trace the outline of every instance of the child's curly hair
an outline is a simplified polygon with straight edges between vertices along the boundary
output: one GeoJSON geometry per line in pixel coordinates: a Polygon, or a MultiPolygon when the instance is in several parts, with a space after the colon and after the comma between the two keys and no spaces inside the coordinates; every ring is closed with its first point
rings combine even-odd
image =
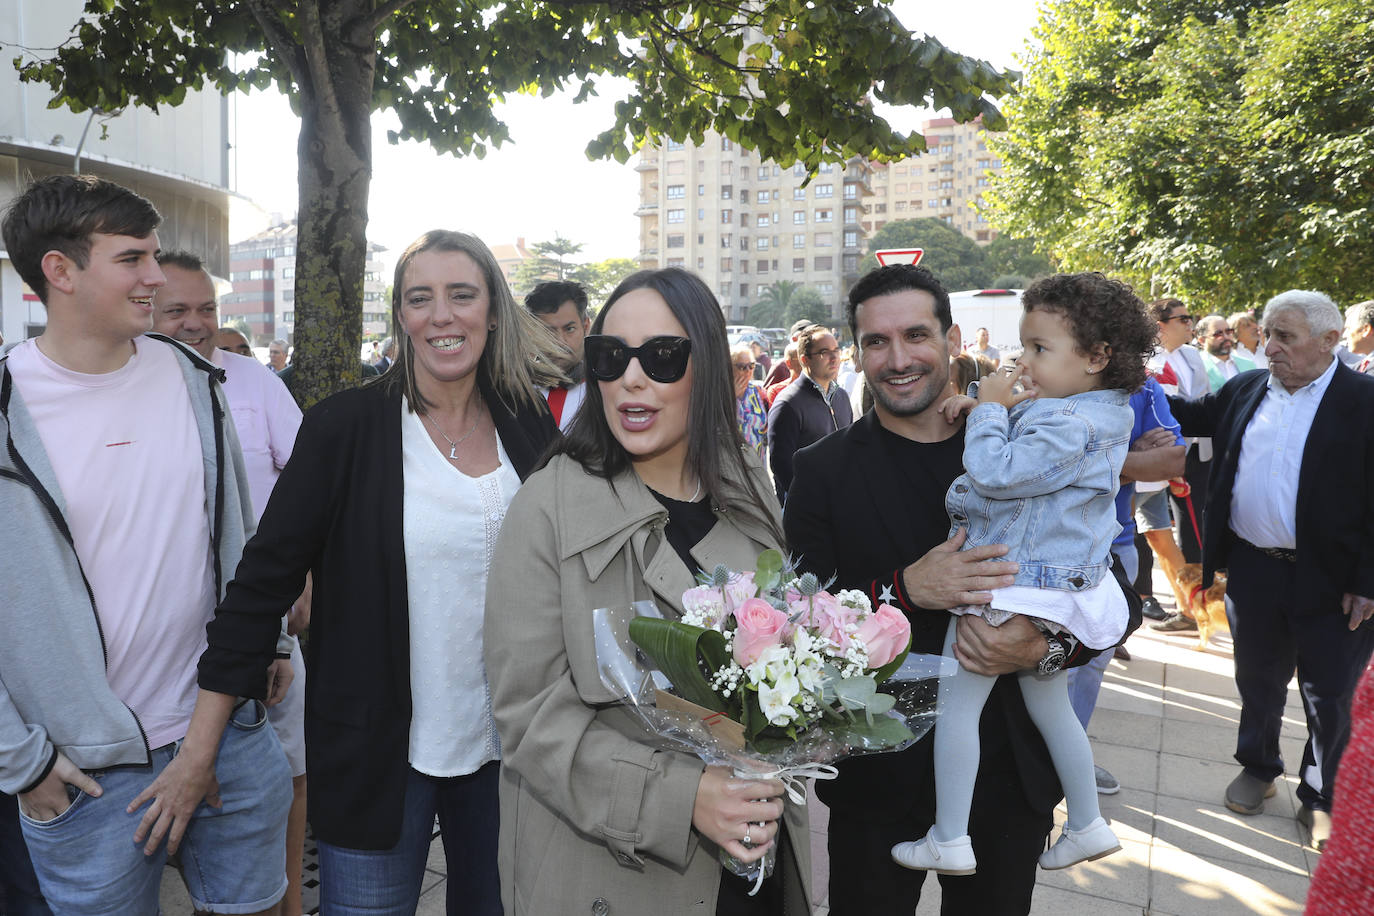
{"type": "Polygon", "coordinates": [[[1101,386],[1108,389],[1117,388],[1133,393],[1143,385],[1146,377],[1146,361],[1154,351],[1158,331],[1157,323],[1147,315],[1146,307],[1128,284],[1108,277],[1099,272],[1052,275],[1034,283],[1021,295],[1025,313],[1037,309],[1061,314],[1066,318],[1079,351],[1084,354],[1090,353],[1096,344],[1105,343],[1109,349],[1109,360],[1101,375],[1101,386]]]}

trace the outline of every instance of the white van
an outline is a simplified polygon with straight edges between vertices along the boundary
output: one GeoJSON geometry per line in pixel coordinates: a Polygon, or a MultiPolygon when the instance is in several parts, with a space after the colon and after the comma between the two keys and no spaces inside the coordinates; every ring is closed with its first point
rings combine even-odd
{"type": "Polygon", "coordinates": [[[981,327],[988,328],[990,345],[1004,352],[1021,350],[1019,327],[1022,312],[1021,297],[1023,289],[982,289],[953,292],[949,294],[953,322],[959,326],[964,347],[976,346],[976,330],[981,327]]]}

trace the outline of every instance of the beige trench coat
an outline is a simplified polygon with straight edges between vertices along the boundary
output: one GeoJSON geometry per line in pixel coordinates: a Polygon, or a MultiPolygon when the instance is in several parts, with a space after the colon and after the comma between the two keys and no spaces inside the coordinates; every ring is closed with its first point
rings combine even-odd
{"type": "MultiPolygon", "coordinates": [[[[644,733],[600,683],[590,618],[594,608],[626,606],[636,600],[653,599],[665,615],[681,614],[681,592],[696,584],[663,534],[668,513],[632,472],[607,483],[563,455],[526,481],[509,508],[489,571],[484,642],[496,723],[502,743],[500,866],[503,902],[508,916],[647,916],[714,916],[720,875],[716,846],[691,829],[693,805],[703,765],[696,757],[656,750],[642,740],[644,733]]],[[[692,552],[701,567],[751,568],[760,551],[774,545],[765,525],[742,511],[718,508],[718,522],[692,552]]],[[[786,821],[794,857],[781,867],[788,878],[788,915],[809,913],[810,851],[805,809],[788,804],[786,821]]],[[[758,467],[764,495],[771,493],[758,467]]]]}

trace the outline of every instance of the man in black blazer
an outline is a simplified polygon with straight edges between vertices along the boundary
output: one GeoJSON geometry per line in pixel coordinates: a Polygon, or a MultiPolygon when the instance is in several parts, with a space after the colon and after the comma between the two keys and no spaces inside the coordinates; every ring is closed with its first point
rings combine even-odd
{"type": "MultiPolygon", "coordinates": [[[[912,620],[913,651],[940,655],[948,623],[948,608],[991,601],[989,589],[1013,584],[1016,564],[997,560],[1007,547],[993,544],[961,552],[962,534],[947,540],[946,489],[963,470],[963,420],[951,424],[937,411],[948,384],[951,354],[959,352],[961,331],[952,322],[947,292],[927,269],[897,264],[870,272],[851,291],[848,315],[876,407],[852,425],[799,452],[784,514],[785,533],[802,569],[898,607],[912,620]]],[[[980,731],[982,758],[968,829],[980,867],[974,876],[941,876],[943,912],[966,914],[1025,914],[1030,908],[1038,855],[1043,850],[1062,791],[1043,741],[1029,718],[1014,678],[1001,678],[984,708],[980,731]]],[[[820,797],[829,807],[830,903],[832,916],[909,916],[916,906],[926,873],[897,866],[889,857],[893,844],[923,836],[934,821],[933,739],[930,735],[906,751],[843,761],[838,780],[817,785],[820,797]]],[[[1096,653],[1070,643],[1052,645],[1024,616],[993,628],[975,614],[961,617],[955,652],[961,665],[984,674],[1007,674],[1039,666],[1046,671],[1086,661],[1096,653]]],[[[1131,630],[1140,624],[1139,596],[1132,603],[1131,630]]]]}
{"type": "Polygon", "coordinates": [[[1374,380],[1346,367],[1332,355],[1343,325],[1338,308],[1321,293],[1293,290],[1270,299],[1263,312],[1270,369],[1243,373],[1200,401],[1169,400],[1185,435],[1212,436],[1216,452],[1208,492],[1208,523],[1204,536],[1204,588],[1218,569],[1229,569],[1227,606],[1234,642],[1236,680],[1242,703],[1236,757],[1243,769],[1226,791],[1227,807],[1242,814],[1258,814],[1285,768],[1278,748],[1287,684],[1296,669],[1310,732],[1299,771],[1299,818],[1320,850],[1328,834],[1335,774],[1349,734],[1352,691],[1374,648],[1374,625],[1365,623],[1374,610],[1374,380]]]}

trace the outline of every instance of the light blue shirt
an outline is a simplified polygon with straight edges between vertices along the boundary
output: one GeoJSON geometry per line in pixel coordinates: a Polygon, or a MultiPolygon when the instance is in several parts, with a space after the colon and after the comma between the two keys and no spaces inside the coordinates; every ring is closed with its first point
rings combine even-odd
{"type": "Polygon", "coordinates": [[[1232,494],[1230,527],[1240,537],[1259,547],[1296,548],[1296,502],[1303,451],[1317,410],[1335,372],[1337,361],[1333,358],[1326,370],[1316,380],[1290,394],[1271,374],[1265,396],[1245,429],[1232,494]]]}

